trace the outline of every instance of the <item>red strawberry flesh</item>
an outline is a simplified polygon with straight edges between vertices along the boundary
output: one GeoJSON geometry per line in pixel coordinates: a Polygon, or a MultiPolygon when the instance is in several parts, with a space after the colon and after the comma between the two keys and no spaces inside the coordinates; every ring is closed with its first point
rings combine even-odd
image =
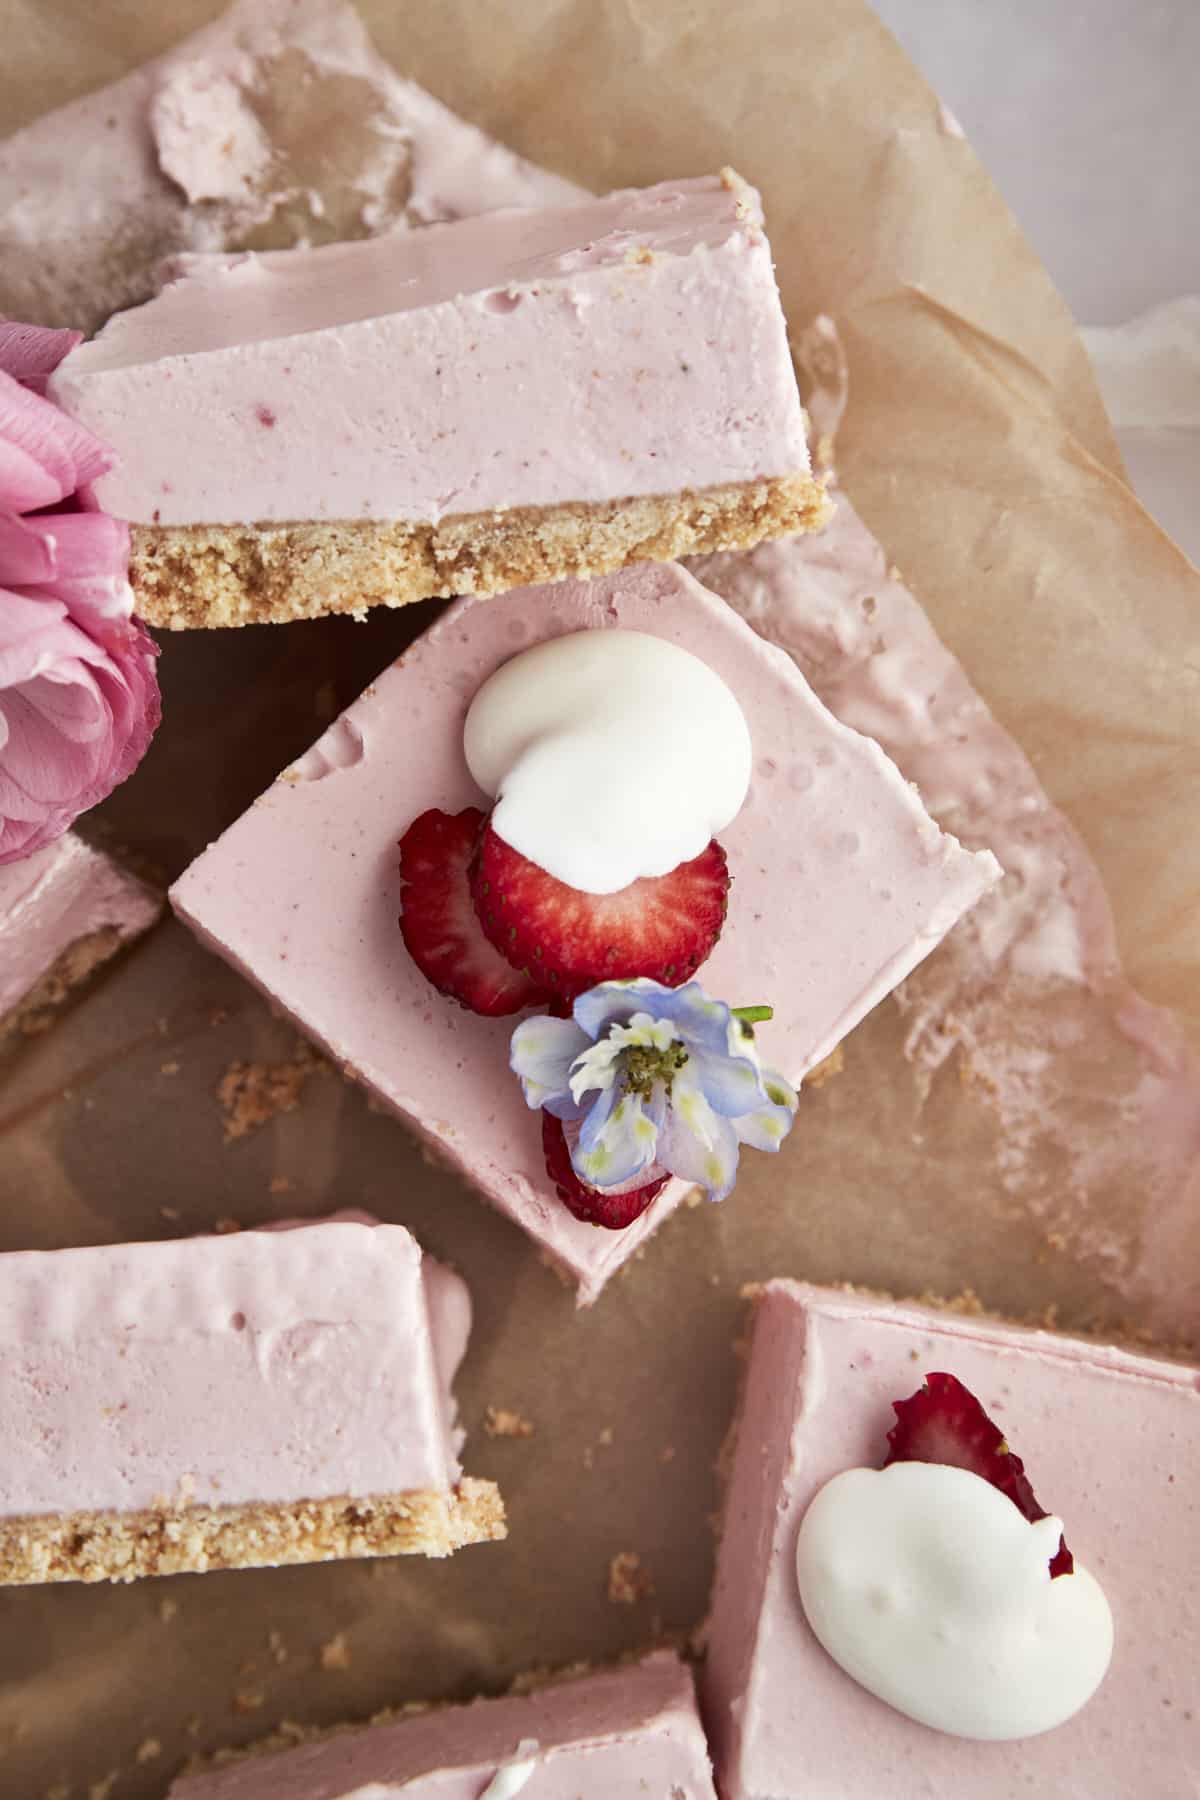
{"type": "Polygon", "coordinates": [[[484,833],[471,875],[472,897],[486,937],[513,966],[551,992],[571,998],[606,980],[648,976],[670,987],[686,983],[709,955],[719,937],[727,907],[729,877],[724,850],[713,840],[701,854],[662,877],[642,879],[611,895],[593,895],[566,885],[513,849],[489,827],[484,833]]]}
{"type": "MultiPolygon", "coordinates": [[[[898,1421],[888,1433],[889,1453],[884,1466],[903,1461],[929,1462],[967,1469],[1003,1491],[1031,1523],[1049,1516],[1036,1499],[1020,1458],[1009,1448],[1002,1433],[969,1390],[950,1373],[930,1373],[921,1389],[907,1400],[892,1402],[898,1421]]],[[[1062,1537],[1049,1566],[1051,1578],[1073,1572],[1073,1558],[1062,1537]]]]}
{"type": "Polygon", "coordinates": [[[665,1185],[668,1177],[663,1175],[640,1187],[607,1193],[581,1182],[571,1162],[569,1143],[562,1122],[548,1112],[542,1112],[543,1148],[547,1170],[555,1185],[558,1196],[573,1214],[582,1221],[613,1230],[623,1230],[642,1214],[665,1185]]]}
{"type": "Polygon", "coordinates": [[[546,996],[533,981],[517,972],[489,943],[481,930],[471,899],[467,868],[476,850],[486,818],[482,812],[471,807],[453,816],[433,808],[417,817],[400,841],[400,871],[404,884],[400,925],[405,945],[420,970],[438,991],[481,1016],[502,1016],[545,1001],[546,996]]]}

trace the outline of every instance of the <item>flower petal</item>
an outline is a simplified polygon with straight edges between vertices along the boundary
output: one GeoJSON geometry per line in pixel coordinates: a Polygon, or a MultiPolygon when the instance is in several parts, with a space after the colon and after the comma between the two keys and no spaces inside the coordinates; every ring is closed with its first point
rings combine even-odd
{"type": "Polygon", "coordinates": [[[83,333],[77,330],[46,328],[0,318],[0,369],[35,393],[43,393],[46,380],[71,349],[82,341],[83,333]]]}
{"type": "Polygon", "coordinates": [[[723,1001],[712,998],[698,981],[690,981],[679,988],[667,991],[668,999],[656,1009],[660,1015],[672,1019],[680,1036],[690,1048],[702,1048],[720,1056],[728,1051],[731,1016],[730,1007],[723,1001]]]}
{"type": "Polygon", "coordinates": [[[730,1121],[713,1110],[688,1066],[674,1080],[666,1118],[658,1139],[657,1158],[660,1164],[685,1181],[704,1186],[711,1200],[723,1200],[735,1184],[739,1157],[738,1135],[730,1121]]]}
{"type": "Polygon", "coordinates": [[[628,1182],[656,1161],[658,1134],[652,1119],[647,1116],[639,1096],[619,1092],[614,1088],[601,1095],[583,1121],[578,1140],[572,1151],[572,1165],[581,1180],[597,1188],[612,1188],[628,1182]]]}
{"type": "Polygon", "coordinates": [[[570,1071],[572,1062],[589,1041],[573,1020],[537,1014],[522,1021],[513,1032],[510,1045],[510,1067],[520,1080],[527,1105],[532,1109],[542,1108],[554,1100],[566,1100],[573,1109],[567,1115],[552,1107],[556,1117],[580,1117],[570,1097],[570,1071]]]}
{"type": "Polygon", "coordinates": [[[763,1106],[747,1112],[733,1121],[734,1128],[741,1142],[763,1151],[776,1152],[792,1128],[798,1104],[798,1095],[795,1089],[773,1070],[763,1070],[763,1081],[769,1098],[763,1106]]]}
{"type": "Polygon", "coordinates": [[[758,1066],[748,1057],[713,1053],[704,1049],[692,1049],[689,1058],[689,1065],[710,1106],[722,1116],[735,1118],[767,1103],[768,1098],[758,1066]]]}
{"type": "Polygon", "coordinates": [[[661,1010],[657,998],[672,991],[646,977],[601,983],[578,997],[574,1003],[573,1017],[591,1039],[599,1039],[615,1024],[627,1024],[637,1012],[648,1010],[657,1015],[661,1010]]]}
{"type": "Polygon", "coordinates": [[[10,376],[0,371],[0,506],[9,511],[25,512],[63,501],[113,466],[115,458],[111,451],[52,402],[27,390],[10,376]]]}

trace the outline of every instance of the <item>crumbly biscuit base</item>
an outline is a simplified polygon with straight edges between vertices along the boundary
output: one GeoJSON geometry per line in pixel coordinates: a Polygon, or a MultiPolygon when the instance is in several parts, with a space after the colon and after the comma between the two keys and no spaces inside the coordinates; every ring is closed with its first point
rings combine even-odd
{"type": "Polygon", "coordinates": [[[127,941],[115,925],[108,925],[81,937],[67,947],[9,1012],[0,1019],[0,1044],[8,1035],[21,1032],[32,1036],[49,1026],[49,1011],[60,1005],[71,991],[87,982],[96,971],[122,948],[127,941]]]}
{"type": "Polygon", "coordinates": [[[822,483],[805,472],[792,475],[663,496],[447,516],[439,522],[356,520],[249,525],[134,525],[130,573],[139,614],[152,626],[174,629],[282,622],[334,613],[363,614],[374,605],[399,606],[426,598],[492,594],[527,584],[600,575],[633,563],[750,547],[767,538],[821,528],[832,507],[822,483]]]}
{"type": "Polygon", "coordinates": [[[284,1503],[251,1503],[222,1507],[200,1504],[132,1512],[107,1511],[0,1520],[0,1585],[27,1585],[74,1580],[127,1582],[146,1576],[412,1554],[442,1558],[469,1544],[504,1539],[506,1530],[503,1502],[494,1483],[465,1477],[453,1491],[420,1490],[363,1498],[344,1497],[284,1503]]]}

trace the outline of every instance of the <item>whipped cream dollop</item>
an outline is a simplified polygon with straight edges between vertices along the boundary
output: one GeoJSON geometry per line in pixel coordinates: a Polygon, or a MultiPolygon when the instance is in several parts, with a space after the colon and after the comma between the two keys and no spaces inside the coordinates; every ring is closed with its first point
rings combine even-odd
{"type": "Polygon", "coordinates": [[[959,1736],[988,1740],[1018,1739],[1042,1733],[1068,1720],[1091,1698],[1108,1668],[1113,1644],[1112,1616],[1102,1588],[1076,1560],[1074,1573],[1050,1579],[1049,1566],[1064,1528],[1054,1516],[1030,1523],[1004,1493],[971,1471],[939,1464],[901,1461],[880,1471],[862,1468],[842,1472],[820,1489],[801,1522],[797,1545],[797,1575],[802,1606],[817,1639],[838,1664],[867,1690],[919,1723],[959,1736]]]}
{"type": "Polygon", "coordinates": [[[536,1769],[536,1761],[539,1745],[537,1739],[523,1739],[517,1744],[516,1759],[501,1768],[480,1796],[480,1800],[512,1800],[524,1790],[536,1769]]]}
{"type": "Polygon", "coordinates": [[[750,732],[740,705],[724,681],[701,660],[664,638],[623,629],[597,629],[550,639],[516,656],[483,683],[470,707],[464,729],[464,751],[474,781],[497,801],[491,825],[508,845],[568,885],[596,895],[616,892],[639,878],[662,876],[698,854],[740,811],[749,787],[752,752],[750,732]]]}

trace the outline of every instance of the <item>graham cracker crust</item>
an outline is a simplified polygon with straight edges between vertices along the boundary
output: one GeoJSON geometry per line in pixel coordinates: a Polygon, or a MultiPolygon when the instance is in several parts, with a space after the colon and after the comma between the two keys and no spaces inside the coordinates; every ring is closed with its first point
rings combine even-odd
{"type": "Polygon", "coordinates": [[[94,1512],[0,1520],[0,1585],[28,1585],[67,1581],[129,1581],[148,1576],[413,1554],[442,1558],[470,1544],[501,1540],[507,1535],[503,1502],[493,1482],[465,1477],[453,1491],[415,1490],[390,1495],[220,1507],[194,1504],[132,1512],[94,1512]]]}
{"type": "Polygon", "coordinates": [[[832,509],[823,484],[807,472],[697,491],[609,502],[450,515],[439,522],[358,520],[251,525],[133,526],[130,573],[138,612],[147,623],[165,630],[283,622],[335,613],[362,615],[375,604],[396,607],[426,598],[492,594],[523,585],[600,575],[634,563],[750,547],[767,538],[821,528],[832,509]]]}
{"type": "Polygon", "coordinates": [[[62,1003],[70,991],[88,981],[93,973],[121,949],[125,941],[116,926],[104,926],[70,944],[0,1021],[0,1042],[10,1033],[22,1032],[27,1035],[36,1035],[50,1025],[49,1012],[62,1003]]]}

